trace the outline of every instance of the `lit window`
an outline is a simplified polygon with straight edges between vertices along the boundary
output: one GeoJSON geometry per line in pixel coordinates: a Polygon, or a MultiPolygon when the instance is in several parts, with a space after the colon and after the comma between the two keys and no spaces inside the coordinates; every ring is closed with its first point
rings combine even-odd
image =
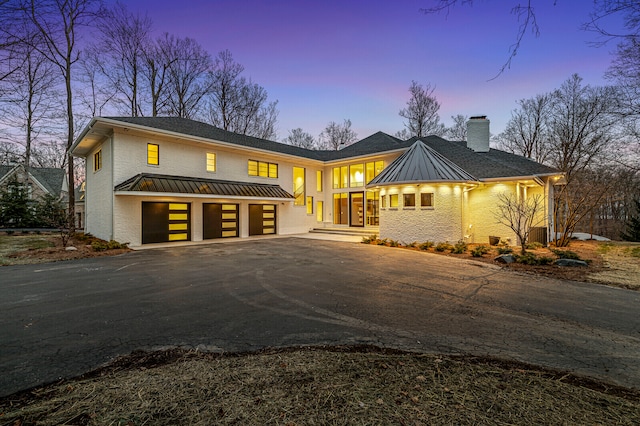
{"type": "Polygon", "coordinates": [[[433,193],[421,193],[420,196],[420,203],[422,207],[433,207],[433,193]]]}
{"type": "Polygon", "coordinates": [[[307,209],[307,213],[308,215],[312,215],[313,213],[313,198],[312,196],[308,196],[306,197],[307,209]]]}
{"type": "Polygon", "coordinates": [[[355,165],[350,165],[350,187],[359,187],[364,186],[364,164],[359,164],[355,165]]]}
{"type": "Polygon", "coordinates": [[[94,154],[93,159],[93,171],[95,172],[99,171],[102,167],[102,154],[101,149],[94,154]]]}
{"type": "Polygon", "coordinates": [[[339,167],[333,168],[333,189],[344,188],[348,188],[348,178],[349,180],[348,171],[348,166],[339,167]]]}
{"type": "Polygon", "coordinates": [[[206,156],[206,170],[209,172],[215,172],[216,170],[216,154],[214,153],[207,153],[206,156]]]}
{"type": "Polygon", "coordinates": [[[150,165],[159,165],[159,145],[155,144],[149,144],[151,143],[147,144],[147,163],[150,165]]]}
{"type": "Polygon", "coordinates": [[[293,167],[293,184],[294,206],[301,206],[305,205],[305,192],[306,187],[305,182],[305,169],[301,167],[293,167]]]}
{"type": "Polygon", "coordinates": [[[390,194],[389,197],[389,206],[392,207],[398,207],[398,194],[390,194]]]}
{"type": "Polygon", "coordinates": [[[318,222],[322,222],[323,220],[323,201],[317,201],[316,210],[316,219],[318,222]]]}
{"type": "Polygon", "coordinates": [[[383,170],[384,164],[383,166],[383,161],[376,161],[374,162],[370,162],[366,163],[365,168],[366,177],[365,179],[365,183],[369,182],[379,174],[383,170]]]}
{"type": "Polygon", "coordinates": [[[411,193],[407,193],[409,194],[403,194],[403,206],[406,207],[415,207],[415,194],[411,193]]]}
{"type": "Polygon", "coordinates": [[[256,176],[274,178],[278,178],[278,165],[273,163],[261,162],[263,161],[248,160],[248,176],[256,176]]]}
{"type": "Polygon", "coordinates": [[[317,174],[316,181],[317,179],[317,192],[322,192],[323,190],[323,171],[319,170],[318,170],[316,174],[317,174]]]}

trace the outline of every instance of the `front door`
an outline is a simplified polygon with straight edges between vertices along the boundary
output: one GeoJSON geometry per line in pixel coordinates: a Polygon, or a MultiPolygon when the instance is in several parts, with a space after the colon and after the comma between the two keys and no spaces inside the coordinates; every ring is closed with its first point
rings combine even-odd
{"type": "Polygon", "coordinates": [[[350,226],[357,227],[364,227],[364,192],[354,192],[349,194],[350,196],[350,226]]]}

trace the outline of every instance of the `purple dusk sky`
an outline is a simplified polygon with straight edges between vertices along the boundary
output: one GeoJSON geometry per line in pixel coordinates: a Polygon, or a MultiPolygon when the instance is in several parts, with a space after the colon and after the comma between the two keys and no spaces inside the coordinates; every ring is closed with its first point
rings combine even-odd
{"type": "Polygon", "coordinates": [[[600,48],[591,47],[586,42],[598,40],[597,35],[579,30],[580,24],[588,19],[593,2],[585,0],[549,0],[534,0],[541,36],[527,35],[511,68],[497,78],[492,80],[506,59],[519,25],[510,8],[519,0],[476,0],[473,6],[455,7],[449,14],[425,15],[419,11],[435,2],[427,0],[364,1],[338,0],[311,1],[304,0],[125,0],[132,13],[147,14],[153,20],[155,33],[168,32],[180,37],[193,37],[214,56],[221,50],[229,49],[237,62],[245,66],[245,75],[266,89],[270,100],[279,100],[278,140],[286,137],[290,129],[299,127],[316,137],[329,122],[350,119],[360,139],[380,130],[392,134],[403,128],[403,119],[397,114],[408,100],[408,88],[412,80],[436,85],[435,95],[441,104],[440,118],[447,125],[452,125],[451,115],[487,115],[491,122],[491,133],[496,134],[502,131],[518,99],[528,98],[558,88],[573,72],[583,76],[585,84],[600,85],[607,83],[602,76],[611,62],[612,43],[600,48]]]}

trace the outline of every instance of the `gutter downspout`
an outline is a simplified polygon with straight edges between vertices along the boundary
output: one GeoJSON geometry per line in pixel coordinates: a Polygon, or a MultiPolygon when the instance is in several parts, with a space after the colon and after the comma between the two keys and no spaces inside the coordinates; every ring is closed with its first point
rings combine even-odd
{"type": "Polygon", "coordinates": [[[115,162],[114,151],[114,138],[113,133],[109,138],[110,144],[111,166],[111,182],[112,188],[110,188],[112,201],[111,206],[111,227],[110,240],[114,240],[115,220],[114,214],[115,206],[115,192],[113,188],[114,178],[114,166],[115,162]]]}

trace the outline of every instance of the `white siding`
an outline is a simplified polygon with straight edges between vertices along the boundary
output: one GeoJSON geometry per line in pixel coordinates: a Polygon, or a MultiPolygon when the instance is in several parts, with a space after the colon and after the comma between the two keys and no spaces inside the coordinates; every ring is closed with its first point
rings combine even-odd
{"type": "Polygon", "coordinates": [[[85,231],[97,237],[105,240],[109,240],[113,238],[112,220],[113,202],[113,183],[112,168],[113,164],[112,151],[112,138],[106,138],[97,148],[90,152],[86,159],[86,187],[87,189],[85,197],[85,231]],[[93,156],[98,150],[102,150],[102,168],[94,173],[93,169],[93,156]]]}

